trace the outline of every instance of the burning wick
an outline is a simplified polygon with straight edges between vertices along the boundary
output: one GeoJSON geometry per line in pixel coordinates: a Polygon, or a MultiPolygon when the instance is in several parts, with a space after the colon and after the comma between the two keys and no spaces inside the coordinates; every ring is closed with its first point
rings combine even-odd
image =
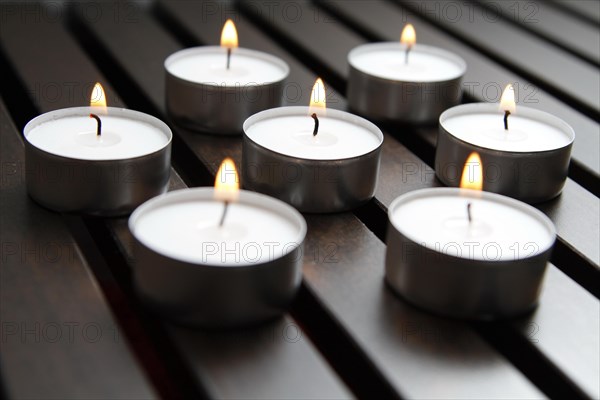
{"type": "Polygon", "coordinates": [[[316,136],[318,132],[319,126],[319,121],[316,113],[314,113],[310,116],[314,119],[315,122],[313,132],[313,136],[316,136]]]}
{"type": "Polygon", "coordinates": [[[405,52],[405,64],[409,64],[408,63],[409,54],[412,48],[413,47],[409,45],[408,47],[407,45],[407,48],[405,52]]]}
{"type": "Polygon", "coordinates": [[[230,62],[232,49],[231,48],[227,48],[227,56],[226,69],[229,70],[230,68],[230,62]]]}
{"type": "Polygon", "coordinates": [[[471,209],[472,203],[468,203],[467,206],[467,213],[469,224],[471,224],[472,220],[471,209]]]}
{"type": "Polygon", "coordinates": [[[102,125],[101,120],[98,115],[94,114],[89,114],[90,119],[91,118],[94,118],[97,122],[97,128],[96,133],[97,137],[100,137],[101,135],[101,131],[102,125]]]}
{"type": "Polygon", "coordinates": [[[228,210],[229,202],[227,201],[224,202],[224,207],[222,215],[219,223],[219,227],[222,227],[228,210]]]}
{"type": "Polygon", "coordinates": [[[510,114],[511,114],[509,110],[505,110],[504,119],[504,129],[507,130],[508,130],[508,118],[510,114]]]}

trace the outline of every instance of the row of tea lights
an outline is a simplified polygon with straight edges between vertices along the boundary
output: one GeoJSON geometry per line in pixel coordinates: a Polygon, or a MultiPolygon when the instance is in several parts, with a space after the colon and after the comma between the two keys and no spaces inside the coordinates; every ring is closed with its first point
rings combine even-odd
{"type": "MultiPolygon", "coordinates": [[[[279,107],[289,69],[285,62],[269,54],[237,47],[237,34],[232,21],[226,21],[219,46],[196,47],[177,52],[166,59],[166,107],[175,124],[211,134],[234,134],[243,131],[243,191],[232,160],[226,159],[217,173],[215,187],[168,191],[172,132],[163,121],[136,111],[107,107],[102,86],[95,86],[90,106],[51,111],[30,121],[25,128],[28,193],[39,204],[56,211],[108,216],[130,214],[129,227],[136,241],[135,283],[142,298],[167,317],[191,325],[221,327],[244,325],[280,315],[292,299],[301,281],[302,250],[307,227],[300,212],[327,213],[354,209],[374,197],[384,136],[378,126],[349,112],[326,109],[324,84],[316,80],[309,107],[279,107]]],[[[390,223],[387,237],[386,280],[395,291],[422,308],[449,316],[480,319],[512,317],[535,307],[556,231],[546,216],[520,200],[537,203],[558,196],[565,182],[575,132],[564,122],[553,115],[523,107],[516,108],[512,86],[507,87],[499,104],[459,104],[466,63],[456,55],[442,49],[417,44],[414,28],[408,24],[399,43],[364,44],[350,52],[349,104],[352,110],[373,120],[425,125],[439,119],[439,132],[435,164],[436,175],[445,185],[462,187],[417,190],[398,197],[388,209],[390,223]]]]}

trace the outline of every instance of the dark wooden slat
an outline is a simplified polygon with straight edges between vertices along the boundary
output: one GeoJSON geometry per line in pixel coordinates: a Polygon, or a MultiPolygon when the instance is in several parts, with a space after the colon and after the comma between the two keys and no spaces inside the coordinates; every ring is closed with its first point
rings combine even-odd
{"type": "Polygon", "coordinates": [[[2,318],[2,351],[0,357],[2,368],[2,382],[8,396],[12,398],[52,398],[75,399],[88,397],[99,398],[155,398],[156,393],[139,365],[119,327],[112,315],[87,263],[82,257],[78,246],[59,215],[43,209],[27,197],[24,179],[24,147],[3,103],[0,99],[1,162],[2,166],[0,231],[2,246],[0,314],[2,318]]]}
{"type": "MultiPolygon", "coordinates": [[[[340,12],[360,21],[379,38],[392,41],[398,40],[399,32],[402,28],[405,17],[410,16],[410,20],[416,27],[419,42],[440,47],[456,53],[465,59],[468,66],[463,85],[465,94],[479,101],[495,102],[499,100],[499,94],[497,89],[501,90],[507,82],[514,82],[520,89],[519,101],[524,105],[540,109],[558,116],[573,126],[577,136],[573,149],[573,160],[592,171],[596,178],[600,175],[600,156],[596,150],[600,147],[599,128],[598,123],[567,106],[566,104],[545,92],[513,72],[484,57],[409,10],[381,1],[366,1],[354,0],[350,6],[338,1],[328,1],[323,4],[329,7],[333,7],[340,12]]],[[[346,58],[325,57],[337,71],[347,71],[346,58]]],[[[365,42],[360,37],[353,35],[354,41],[365,42]]],[[[338,25],[334,21],[329,25],[338,25]]]]}
{"type": "Polygon", "coordinates": [[[559,11],[548,2],[536,0],[518,0],[499,2],[491,0],[477,0],[483,4],[489,6],[490,10],[524,28],[536,33],[567,51],[570,51],[596,65],[600,64],[600,28],[581,23],[578,19],[559,11]]]}
{"type": "MultiPolygon", "coordinates": [[[[600,240],[600,232],[597,224],[600,213],[600,207],[596,197],[574,182],[569,180],[562,195],[553,201],[540,205],[540,208],[552,218],[557,227],[559,236],[593,265],[597,266],[600,262],[600,252],[597,244],[600,240]]],[[[345,29],[330,15],[321,10],[313,12],[319,15],[318,22],[315,23],[311,12],[305,12],[306,17],[295,22],[295,26],[302,25],[303,29],[290,30],[289,34],[296,40],[304,44],[324,59],[332,69],[347,77],[347,62],[345,58],[327,56],[335,41],[336,52],[345,54],[356,46],[365,42],[362,38],[345,29]],[[319,36],[324,39],[318,41],[314,39],[319,36]],[[309,32],[302,35],[298,32],[309,32]]],[[[396,7],[380,2],[354,1],[350,3],[329,2],[328,6],[355,19],[367,14],[372,18],[363,18],[369,28],[386,40],[393,40],[397,26],[403,15],[396,7]]],[[[481,63],[481,57],[472,52],[446,41],[443,35],[430,25],[418,20],[418,36],[423,38],[423,42],[454,50],[468,60],[468,73],[476,74],[480,79],[484,79],[485,73],[490,71],[487,65],[481,63]]],[[[396,192],[390,197],[382,198],[383,204],[388,204],[400,193],[396,192]]],[[[425,174],[427,170],[419,167],[417,177],[425,174]]],[[[430,137],[436,133],[432,129],[430,137]]],[[[279,20],[281,26],[285,24],[279,20]]],[[[470,78],[465,78],[472,82],[470,78]]]]}
{"type": "MultiPolygon", "coordinates": [[[[294,323],[288,316],[281,320],[260,330],[251,330],[227,337],[223,335],[218,339],[213,335],[191,333],[179,327],[168,327],[172,338],[184,359],[193,370],[198,383],[211,391],[211,396],[220,398],[232,394],[236,397],[305,398],[325,397],[330,398],[346,398],[351,396],[306,337],[296,343],[286,341],[281,336],[281,332],[291,335],[294,328],[287,328],[294,323]],[[234,365],[235,353],[230,353],[226,360],[231,363],[231,368],[222,368],[220,355],[238,347],[243,336],[248,353],[238,353],[238,365],[234,365]],[[254,361],[266,363],[267,359],[271,370],[257,368],[254,361]],[[265,331],[274,337],[272,343],[265,343],[264,337],[265,331]],[[263,380],[252,380],[257,374],[262,374],[263,380]],[[214,355],[209,359],[208,354],[214,355]],[[283,388],[289,389],[284,393],[283,388]]],[[[68,83],[85,82],[89,75],[103,82],[110,103],[124,105],[115,91],[99,71],[86,58],[60,24],[47,24],[41,21],[38,25],[16,25],[6,41],[11,42],[12,38],[20,37],[19,44],[28,48],[28,52],[20,52],[15,43],[7,43],[11,59],[17,66],[29,90],[34,91],[37,86],[43,87],[52,83],[62,88],[68,83]],[[32,61],[45,55],[61,53],[70,63],[53,63],[51,59],[42,65],[38,64],[30,68],[32,61]]],[[[126,226],[126,219],[111,219],[106,223],[116,234],[122,249],[127,249],[132,241],[126,226]]],[[[43,111],[55,108],[55,103],[43,95],[38,97],[38,104],[43,111]]],[[[76,95],[67,99],[61,99],[60,106],[65,107],[80,104],[76,95]]],[[[182,182],[176,178],[171,181],[171,187],[182,187],[182,182]]],[[[125,380],[128,375],[122,374],[114,377],[125,380]]],[[[118,371],[117,368],[106,368],[110,372],[118,371]]],[[[132,394],[128,397],[146,398],[132,394]]]]}
{"type": "Polygon", "coordinates": [[[540,305],[532,316],[512,323],[511,327],[531,342],[532,346],[556,365],[590,398],[600,398],[600,392],[600,333],[600,302],[587,292],[582,290],[578,285],[556,268],[549,266],[545,280],[545,286],[540,299],[540,305]]]}
{"type": "MultiPolygon", "coordinates": [[[[309,234],[307,238],[308,255],[305,259],[307,267],[319,265],[316,276],[305,275],[308,288],[314,288],[317,282],[322,282],[328,290],[318,290],[317,294],[326,307],[332,310],[352,337],[365,344],[365,351],[397,389],[422,396],[433,395],[434,391],[424,385],[419,388],[418,382],[412,382],[392,372],[411,368],[410,363],[401,356],[406,353],[413,353],[412,360],[416,363],[420,356],[418,347],[407,346],[402,343],[398,331],[380,320],[378,308],[382,303],[373,300],[383,295],[390,308],[401,303],[382,286],[383,265],[382,261],[384,245],[351,214],[340,214],[333,216],[310,216],[309,221],[309,234]],[[368,303],[357,308],[356,304],[335,304],[330,300],[345,293],[350,294],[355,282],[369,281],[368,303]],[[315,260],[314,255],[315,247],[325,252],[324,243],[335,245],[341,257],[334,263],[315,260]],[[368,334],[372,331],[388,338],[384,343],[370,343],[368,334]],[[330,268],[331,275],[327,277],[319,273],[320,268],[330,268]],[[352,318],[369,318],[360,324],[352,323],[352,318]],[[390,358],[385,356],[391,353],[395,355],[390,358]],[[378,273],[369,273],[365,268],[378,273]]],[[[538,392],[525,381],[521,375],[501,359],[465,325],[451,322],[452,331],[473,345],[468,352],[458,355],[467,365],[463,370],[437,379],[453,381],[449,388],[437,388],[441,391],[447,389],[445,393],[481,395],[499,390],[507,396],[529,395],[538,396],[538,392]],[[469,387],[460,383],[460,376],[476,366],[479,373],[488,377],[469,387]],[[481,370],[479,363],[482,357],[491,362],[481,370]],[[491,382],[495,378],[504,383],[499,386],[491,382]]],[[[141,71],[137,59],[144,59],[151,55],[157,59],[151,64],[159,64],[166,55],[178,48],[177,44],[156,37],[156,28],[151,27],[151,22],[140,21],[135,27],[135,32],[152,32],[153,41],[152,46],[134,41],[133,36],[126,32],[133,32],[134,27],[121,26],[112,28],[119,30],[112,42],[107,39],[103,41],[130,72],[141,71]],[[120,55],[119,47],[124,47],[144,54],[139,57],[120,55]],[[131,45],[125,45],[123,38],[131,38],[131,45]]],[[[219,32],[223,21],[220,16],[209,18],[201,24],[194,23],[194,16],[201,15],[202,4],[188,2],[170,2],[164,5],[174,12],[177,18],[201,41],[214,36],[214,31],[219,32]]],[[[294,60],[284,50],[270,44],[268,39],[242,18],[236,18],[241,42],[249,47],[263,49],[266,44],[272,47],[271,52],[288,60],[294,60]]],[[[390,314],[390,324],[398,326],[413,319],[423,320],[429,329],[437,329],[446,323],[422,313],[408,306],[404,306],[403,315],[390,314]]],[[[205,156],[219,158],[226,154],[217,146],[208,144],[206,149],[194,149],[201,158],[205,156]]],[[[156,80],[156,75],[139,73],[133,75],[143,91],[156,80]]],[[[445,339],[439,346],[442,358],[451,356],[454,341],[445,339]]],[[[418,367],[423,380],[430,376],[427,368],[418,367]]],[[[153,96],[148,92],[158,107],[162,107],[162,98],[153,96]]],[[[292,69],[291,81],[298,81],[297,69],[292,69]]],[[[430,364],[437,364],[435,357],[425,356],[430,364]]],[[[97,26],[97,32],[104,31],[106,27],[97,26]]],[[[436,370],[444,367],[438,363],[436,370]]],[[[161,70],[153,72],[162,74],[161,70]]]]}
{"type": "Polygon", "coordinates": [[[494,18],[477,4],[469,2],[456,3],[449,0],[429,0],[418,5],[408,2],[404,5],[413,12],[427,16],[427,10],[433,7],[435,17],[436,23],[471,44],[501,60],[512,68],[520,69],[532,79],[539,79],[547,89],[553,88],[586,106],[597,119],[600,113],[600,93],[597,89],[600,85],[600,78],[595,67],[574,58],[564,51],[524,31],[519,31],[502,19],[494,18]],[[452,7],[452,12],[446,12],[446,7],[452,7]],[[569,70],[569,75],[563,72],[569,70]]]}
{"type": "Polygon", "coordinates": [[[550,0],[549,3],[554,4],[561,9],[565,11],[569,11],[597,27],[600,25],[600,4],[595,0],[550,0]]]}
{"type": "MultiPolygon", "coordinates": [[[[578,336],[580,341],[592,344],[591,348],[600,350],[597,339],[600,335],[598,327],[598,300],[585,291],[552,265],[549,274],[552,278],[544,293],[542,301],[551,304],[562,304],[563,307],[549,307],[553,313],[536,312],[525,324],[518,323],[513,326],[520,331],[522,336],[528,336],[531,325],[545,330],[547,335],[554,335],[554,340],[566,342],[578,336]],[[567,320],[574,324],[583,323],[589,327],[574,332],[563,324],[567,320]],[[585,310],[587,316],[584,320],[573,314],[573,310],[585,310]],[[566,289],[570,292],[570,296],[563,296],[566,289]]],[[[540,207],[554,219],[563,235],[567,234],[576,251],[586,247],[594,255],[598,250],[598,200],[570,180],[564,194],[558,199],[540,207]],[[586,226],[585,230],[588,234],[597,236],[595,241],[581,236],[582,225],[586,226]],[[582,208],[592,212],[587,215],[581,211],[582,208]],[[576,225],[572,221],[580,221],[576,225]]],[[[320,57],[331,61],[341,73],[343,62],[340,62],[340,56],[359,43],[357,38],[343,29],[332,16],[307,4],[303,4],[303,16],[294,21],[294,29],[286,29],[287,33],[296,40],[317,53],[320,57]]],[[[575,347],[546,346],[539,342],[531,343],[538,351],[553,362],[563,371],[572,371],[583,364],[590,370],[589,374],[568,372],[569,377],[590,393],[591,398],[598,394],[593,388],[598,386],[599,359],[594,356],[596,352],[589,353],[585,351],[580,352],[574,357],[575,347]]],[[[412,165],[411,176],[406,177],[407,165],[399,164],[397,170],[388,175],[382,175],[376,196],[380,203],[386,208],[397,195],[419,188],[431,186],[433,172],[428,166],[421,164],[412,165]]],[[[269,21],[285,30],[287,21],[276,13],[269,21]]],[[[355,3],[344,3],[345,10],[350,11],[355,3]]],[[[373,23],[381,24],[382,20],[374,17],[373,23]]],[[[375,8],[371,8],[371,13],[375,12],[375,8]]]]}

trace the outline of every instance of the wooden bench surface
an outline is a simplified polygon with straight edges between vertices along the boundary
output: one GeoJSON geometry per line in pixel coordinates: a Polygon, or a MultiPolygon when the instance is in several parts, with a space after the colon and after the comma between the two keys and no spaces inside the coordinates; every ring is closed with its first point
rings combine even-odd
{"type": "Polygon", "coordinates": [[[2,263],[1,288],[2,350],[0,354],[1,387],[8,398],[350,398],[354,397],[411,398],[479,398],[600,397],[599,207],[599,95],[598,44],[600,35],[592,2],[505,2],[501,6],[491,1],[457,2],[329,1],[310,2],[229,1],[79,2],[37,4],[0,3],[0,60],[2,76],[0,95],[2,174],[2,263]],[[217,44],[224,19],[234,18],[242,46],[265,51],[285,59],[291,69],[285,104],[306,105],[315,77],[323,77],[329,90],[328,107],[346,109],[347,52],[355,46],[371,41],[396,40],[406,20],[414,23],[419,41],[453,50],[468,62],[466,101],[493,101],[482,87],[517,82],[537,103],[529,105],[554,113],[568,121],[577,133],[569,179],[561,197],[538,206],[557,225],[558,241],[549,266],[539,309],[521,319],[491,323],[472,323],[436,317],[410,306],[388,290],[383,279],[387,207],[396,196],[415,189],[440,186],[432,171],[437,128],[382,126],[385,136],[376,198],[358,211],[329,215],[305,215],[308,224],[302,288],[289,313],[275,322],[235,332],[208,332],[175,326],[156,317],[141,305],[131,286],[131,268],[136,268],[126,218],[101,219],[57,214],[41,208],[27,197],[24,185],[22,127],[37,113],[86,104],[92,84],[100,80],[106,89],[109,105],[141,110],[164,120],[174,129],[173,164],[170,189],[210,185],[221,160],[228,155],[241,165],[241,139],[197,134],[170,124],[164,105],[164,59],[176,50],[195,45],[217,44]],[[564,39],[550,28],[560,22],[573,36],[564,39]],[[459,7],[465,20],[453,22],[448,7],[459,7]],[[98,329],[102,340],[91,340],[98,329]],[[541,21],[532,25],[525,16],[541,21]],[[56,261],[56,243],[62,252],[56,261]],[[76,336],[67,341],[70,328],[76,336]],[[56,341],[57,326],[63,336],[56,341]]]}

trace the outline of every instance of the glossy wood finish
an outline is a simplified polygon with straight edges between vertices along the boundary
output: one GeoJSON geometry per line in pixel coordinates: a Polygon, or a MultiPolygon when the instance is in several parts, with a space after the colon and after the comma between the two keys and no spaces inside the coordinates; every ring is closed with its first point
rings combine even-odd
{"type": "MultiPolygon", "coordinates": [[[[120,375],[113,377],[107,371],[105,379],[128,376],[138,370],[150,376],[149,391],[158,388],[162,397],[269,398],[346,398],[350,397],[479,398],[598,397],[599,303],[581,284],[550,264],[539,309],[524,318],[484,325],[445,319],[418,310],[392,294],[383,281],[385,211],[395,196],[412,190],[439,185],[429,165],[435,144],[435,129],[387,127],[377,196],[369,205],[353,213],[306,215],[309,228],[305,252],[303,289],[289,316],[255,328],[230,333],[198,331],[166,324],[140,309],[128,280],[129,268],[135,266],[126,219],[102,219],[84,223],[102,263],[85,251],[80,262],[95,265],[90,281],[99,280],[109,302],[116,291],[124,291],[131,319],[143,326],[155,325],[162,334],[147,332],[146,346],[156,345],[155,357],[178,369],[178,384],[188,388],[178,391],[161,386],[163,380],[176,382],[172,373],[157,374],[156,365],[133,354],[131,363],[118,363],[120,375]]],[[[64,9],[63,19],[25,24],[14,16],[3,23],[0,43],[17,81],[1,87],[6,102],[6,86],[18,95],[32,96],[38,106],[12,107],[3,119],[21,121],[34,112],[86,103],[86,84],[101,79],[113,104],[139,109],[165,120],[163,59],[168,55],[187,46],[216,43],[225,17],[234,17],[242,45],[276,54],[290,64],[291,74],[286,104],[306,104],[315,77],[320,74],[335,91],[328,96],[328,106],[345,109],[346,55],[351,47],[377,37],[393,39],[402,9],[388,2],[327,2],[321,6],[301,0],[287,3],[166,1],[155,4],[106,2],[64,9]],[[73,96],[48,96],[46,88],[55,86],[63,89],[73,87],[73,96]],[[93,17],[85,13],[87,6],[99,11],[93,17]],[[295,18],[292,8],[302,10],[295,18]]],[[[598,268],[598,198],[571,180],[560,198],[540,206],[557,224],[561,238],[561,268],[569,272],[569,257],[590,270],[598,268]]],[[[172,126],[176,137],[171,190],[193,185],[209,185],[223,156],[232,156],[240,166],[241,139],[201,135],[172,126]]],[[[425,20],[419,20],[424,41],[457,51],[468,60],[470,78],[481,85],[501,77],[525,81],[507,65],[494,61],[425,20]]],[[[593,171],[598,155],[589,145],[594,143],[597,124],[557,96],[562,87],[542,94],[540,108],[553,108],[571,117],[587,132],[577,155],[579,163],[593,171]]],[[[10,388],[27,374],[20,368],[9,374],[3,358],[2,385],[10,388]]],[[[77,394],[66,379],[60,387],[66,398],[77,394]]],[[[127,388],[115,386],[113,397],[127,397],[127,388]]],[[[117,323],[132,336],[131,327],[121,316],[117,323]]],[[[55,302],[46,308],[60,311],[69,305],[55,302]]],[[[544,43],[540,36],[523,32],[534,43],[544,43]]],[[[28,216],[37,206],[33,205],[19,214],[28,216]]],[[[99,384],[82,380],[77,388],[99,384]]],[[[78,244],[83,240],[77,234],[73,240],[78,244]]],[[[10,348],[18,356],[23,349],[10,348]]],[[[64,218],[51,213],[59,222],[64,218]]]]}

